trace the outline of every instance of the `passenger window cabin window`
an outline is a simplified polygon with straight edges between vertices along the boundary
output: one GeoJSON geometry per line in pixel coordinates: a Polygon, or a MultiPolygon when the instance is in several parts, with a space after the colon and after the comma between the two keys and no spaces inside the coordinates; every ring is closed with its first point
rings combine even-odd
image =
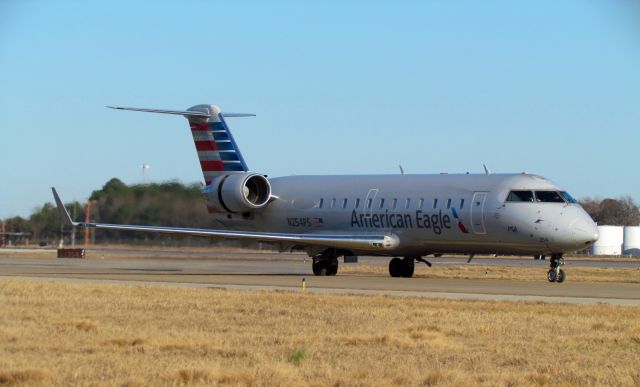
{"type": "Polygon", "coordinates": [[[418,203],[418,209],[422,209],[424,204],[424,198],[421,198],[418,203]]]}
{"type": "Polygon", "coordinates": [[[331,207],[332,209],[336,207],[336,198],[333,198],[331,201],[330,209],[331,207]]]}
{"type": "Polygon", "coordinates": [[[545,202],[564,203],[564,200],[560,194],[556,191],[535,191],[535,194],[536,202],[545,202]]]}
{"type": "Polygon", "coordinates": [[[411,200],[412,199],[408,198],[407,197],[405,205],[405,209],[409,209],[411,200]]]}
{"type": "Polygon", "coordinates": [[[355,203],[354,208],[357,209],[359,208],[360,200],[360,198],[356,198],[355,201],[355,203]]]}
{"type": "Polygon", "coordinates": [[[379,202],[379,207],[380,209],[384,208],[385,199],[383,198],[381,198],[379,202]]]}
{"type": "Polygon", "coordinates": [[[396,209],[398,199],[396,198],[394,198],[392,202],[392,209],[396,209]]]}
{"type": "Polygon", "coordinates": [[[460,199],[460,203],[459,208],[462,209],[463,209],[464,205],[464,199],[460,199]]]}
{"type": "Polygon", "coordinates": [[[433,209],[436,209],[437,208],[438,200],[439,199],[434,199],[433,202],[433,209]]]}
{"type": "Polygon", "coordinates": [[[342,208],[345,209],[347,208],[348,200],[349,199],[345,198],[343,199],[342,208]]]}
{"type": "Polygon", "coordinates": [[[447,203],[446,208],[449,209],[450,209],[452,200],[449,198],[447,201],[447,203]]]}
{"type": "Polygon", "coordinates": [[[372,198],[368,198],[366,203],[366,207],[367,209],[371,209],[372,205],[372,200],[373,202],[372,198]]]}
{"type": "Polygon", "coordinates": [[[514,190],[509,193],[506,200],[508,202],[533,202],[534,200],[532,191],[518,190],[514,190]]]}

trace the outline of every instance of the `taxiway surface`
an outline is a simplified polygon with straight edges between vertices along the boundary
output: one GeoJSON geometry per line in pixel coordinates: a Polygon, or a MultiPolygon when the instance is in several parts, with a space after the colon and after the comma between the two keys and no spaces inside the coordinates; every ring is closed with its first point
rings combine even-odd
{"type": "MultiPolygon", "coordinates": [[[[300,290],[302,278],[306,280],[307,292],[319,292],[438,297],[469,299],[585,303],[608,303],[626,305],[640,305],[640,284],[628,283],[574,283],[552,284],[543,280],[547,262],[530,259],[482,259],[481,265],[541,266],[541,282],[484,279],[478,280],[461,279],[405,278],[392,278],[382,275],[340,274],[334,277],[316,277],[312,275],[309,258],[304,262],[302,255],[288,255],[265,253],[249,253],[243,252],[219,253],[207,259],[188,255],[183,258],[174,254],[156,253],[141,257],[136,251],[136,258],[128,258],[129,253],[108,251],[108,258],[101,258],[100,251],[93,251],[90,259],[58,259],[49,254],[0,254],[0,279],[32,278],[79,283],[107,283],[197,287],[218,287],[240,289],[300,290]]],[[[574,261],[571,265],[578,266],[634,267],[638,262],[574,261]]],[[[466,260],[462,258],[441,258],[436,261],[438,265],[457,265],[466,260]]],[[[363,258],[359,261],[368,265],[387,265],[387,259],[363,258]]]]}

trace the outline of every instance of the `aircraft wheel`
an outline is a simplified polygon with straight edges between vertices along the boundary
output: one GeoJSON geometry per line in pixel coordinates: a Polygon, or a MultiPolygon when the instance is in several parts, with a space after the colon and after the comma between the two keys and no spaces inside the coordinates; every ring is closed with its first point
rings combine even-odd
{"type": "Polygon", "coordinates": [[[395,257],[390,261],[389,266],[389,272],[392,278],[393,277],[400,277],[402,274],[402,261],[399,257],[395,257]]]}
{"type": "Polygon", "coordinates": [[[552,254],[550,262],[550,269],[547,275],[549,282],[556,282],[560,283],[565,281],[565,274],[563,270],[559,269],[560,266],[564,265],[564,260],[561,254],[552,254]]]}
{"type": "Polygon", "coordinates": [[[330,259],[315,260],[312,264],[312,270],[315,276],[333,276],[337,274],[338,270],[338,258],[334,258],[330,259]]]}
{"type": "Polygon", "coordinates": [[[313,262],[312,266],[312,270],[315,276],[323,276],[327,275],[327,270],[328,268],[326,264],[326,261],[316,261],[318,262],[313,262]]]}
{"type": "Polygon", "coordinates": [[[407,257],[402,260],[402,271],[401,276],[405,278],[410,278],[413,276],[415,267],[414,260],[415,259],[407,257]]]}
{"type": "Polygon", "coordinates": [[[334,276],[337,274],[339,265],[338,262],[338,258],[334,258],[326,262],[327,264],[327,271],[326,275],[330,276],[334,276]]]}

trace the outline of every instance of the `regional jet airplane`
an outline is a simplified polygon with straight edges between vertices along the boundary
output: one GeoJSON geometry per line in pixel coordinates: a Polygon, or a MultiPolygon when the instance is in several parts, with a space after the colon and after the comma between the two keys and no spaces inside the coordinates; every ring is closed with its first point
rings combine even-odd
{"type": "Polygon", "coordinates": [[[71,219],[55,189],[53,193],[61,218],[68,225],[100,229],[139,231],[237,239],[248,239],[272,244],[281,251],[304,251],[313,259],[312,268],[314,275],[335,275],[338,270],[338,258],[362,255],[390,256],[389,272],[392,277],[413,277],[415,261],[432,265],[424,258],[430,255],[455,254],[494,254],[549,255],[551,264],[546,278],[551,282],[563,282],[566,274],[560,268],[563,264],[563,253],[586,248],[598,239],[597,227],[589,216],[569,194],[544,177],[525,173],[515,174],[483,174],[296,176],[269,178],[263,174],[250,171],[226,123],[226,118],[252,116],[240,113],[223,113],[216,105],[196,105],[184,111],[119,107],[113,109],[180,115],[188,119],[205,182],[203,192],[215,229],[203,229],[76,222],[71,219]]]}

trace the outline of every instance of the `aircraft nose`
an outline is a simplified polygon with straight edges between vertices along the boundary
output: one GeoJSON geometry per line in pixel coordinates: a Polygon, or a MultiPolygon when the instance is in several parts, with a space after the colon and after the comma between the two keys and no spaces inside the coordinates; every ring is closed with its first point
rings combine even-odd
{"type": "Polygon", "coordinates": [[[587,246],[592,244],[599,239],[599,233],[596,225],[591,219],[581,218],[572,224],[570,228],[574,238],[576,242],[582,245],[587,246]]]}

